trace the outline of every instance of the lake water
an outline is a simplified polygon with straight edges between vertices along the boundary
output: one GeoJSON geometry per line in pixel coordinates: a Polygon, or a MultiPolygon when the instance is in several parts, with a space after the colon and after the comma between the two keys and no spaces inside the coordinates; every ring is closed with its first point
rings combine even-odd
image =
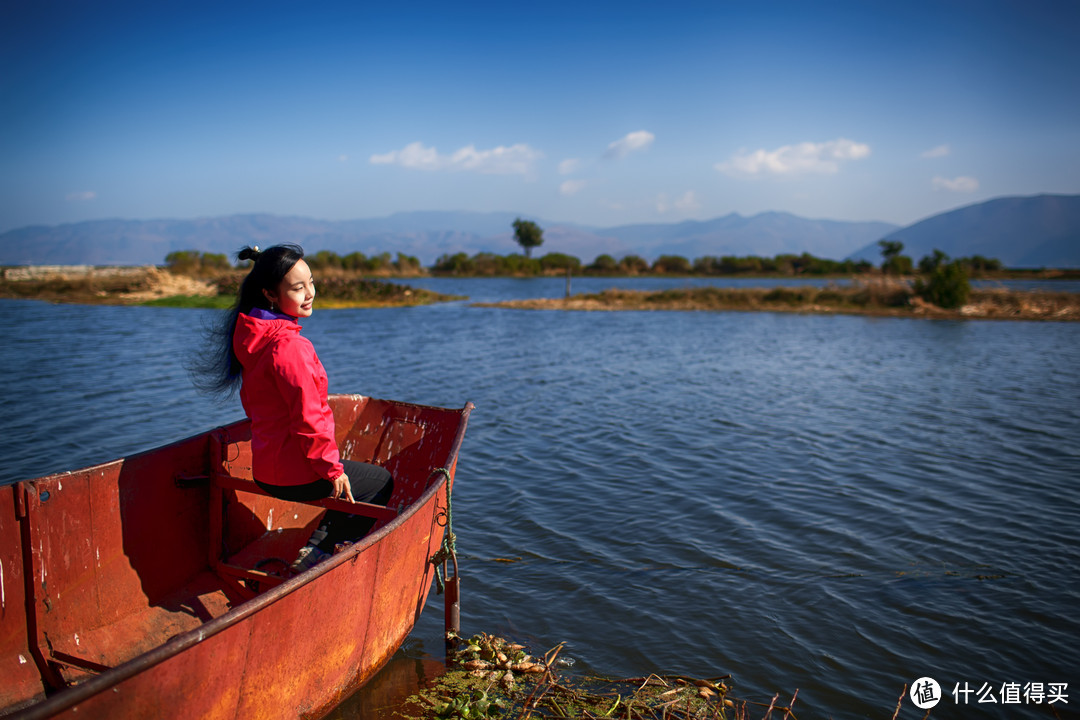
{"type": "MultiPolygon", "coordinates": [[[[318,311],[304,325],[331,377],[331,390],[451,407],[476,402],[458,469],[453,511],[461,561],[463,631],[503,633],[541,652],[563,641],[577,671],[622,677],[672,672],[700,677],[732,673],[738,696],[767,702],[777,692],[784,702],[798,688],[798,717],[890,717],[905,683],[933,676],[947,695],[934,716],[1047,717],[1047,705],[980,705],[972,692],[966,712],[954,704],[953,686],[992,687],[1000,703],[1003,683],[1068,683],[1065,716],[1080,703],[1080,580],[1080,323],[945,321],[758,313],[651,312],[579,313],[486,309],[455,303],[422,308],[318,311]]],[[[243,416],[237,400],[220,406],[194,392],[183,366],[209,312],[162,308],[61,306],[0,300],[1,359],[8,374],[0,415],[1,483],[97,463],[187,436],[243,416]]],[[[427,280],[417,285],[489,299],[562,295],[563,279],[535,280],[427,280]]],[[[405,673],[426,654],[441,656],[442,600],[434,595],[416,631],[388,672],[405,673]]],[[[330,717],[363,717],[370,705],[359,695],[330,717]]],[[[904,717],[922,717],[906,699],[904,717]]]]}

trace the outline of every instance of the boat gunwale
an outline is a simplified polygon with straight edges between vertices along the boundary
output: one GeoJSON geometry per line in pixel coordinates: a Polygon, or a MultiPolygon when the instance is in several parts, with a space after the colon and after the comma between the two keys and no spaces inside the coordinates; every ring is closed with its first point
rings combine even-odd
{"type": "MultiPolygon", "coordinates": [[[[314,582],[338,566],[355,559],[358,555],[388,536],[436,498],[438,493],[449,480],[449,474],[439,473],[440,478],[395,518],[359,542],[310,569],[291,578],[197,627],[176,636],[156,647],[81,683],[59,691],[32,705],[13,706],[11,715],[0,707],[0,717],[12,720],[32,720],[52,717],[133,677],[228,629],[302,587],[314,582]]],[[[31,484],[105,467],[182,444],[245,423],[246,418],[174,442],[105,463],[18,482],[31,484]]],[[[452,443],[442,467],[449,471],[456,462],[464,436],[470,413],[475,407],[472,402],[467,402],[458,412],[458,423],[452,443]]],[[[379,400],[392,405],[444,411],[455,409],[387,400],[379,400]]],[[[331,398],[375,399],[353,394],[331,394],[331,398]]],[[[431,468],[433,474],[440,468],[431,468]]]]}

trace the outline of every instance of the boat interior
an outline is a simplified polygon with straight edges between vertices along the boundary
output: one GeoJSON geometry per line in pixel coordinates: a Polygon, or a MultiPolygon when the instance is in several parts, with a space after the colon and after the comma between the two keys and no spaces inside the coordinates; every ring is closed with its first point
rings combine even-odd
{"type": "Polygon", "coordinates": [[[463,411],[404,404],[349,395],[334,395],[330,397],[342,456],[385,466],[395,476],[394,493],[386,507],[331,500],[302,503],[279,500],[264,494],[251,479],[250,424],[246,420],[132,457],[81,470],[0,487],[0,653],[5,679],[0,689],[0,714],[115,667],[190,631],[291,578],[288,566],[329,506],[378,518],[374,532],[409,510],[410,506],[445,475],[439,469],[450,457],[463,411]]]}

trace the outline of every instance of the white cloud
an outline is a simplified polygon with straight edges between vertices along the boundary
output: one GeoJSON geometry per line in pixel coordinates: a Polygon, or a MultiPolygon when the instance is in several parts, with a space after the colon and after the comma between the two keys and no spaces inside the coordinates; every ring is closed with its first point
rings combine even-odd
{"type": "Polygon", "coordinates": [[[660,193],[657,197],[656,207],[658,212],[665,213],[671,210],[688,211],[695,210],[700,208],[700,203],[696,197],[696,192],[689,190],[673,201],[669,201],[668,197],[666,193],[660,193]]]}
{"type": "Polygon", "coordinates": [[[968,193],[976,191],[979,186],[978,180],[969,176],[959,176],[952,179],[937,176],[932,179],[932,185],[936,191],[942,189],[954,192],[964,192],[968,193]]]}
{"type": "Polygon", "coordinates": [[[819,143],[805,142],[793,145],[786,145],[773,150],[760,149],[752,151],[739,151],[727,162],[714,165],[718,171],[735,176],[750,176],[766,174],[782,175],[817,174],[836,174],[841,161],[862,159],[871,154],[870,146],[843,138],[819,143]]]}
{"type": "Polygon", "coordinates": [[[401,150],[372,155],[369,160],[373,164],[390,164],[412,169],[431,171],[471,171],[486,174],[510,175],[515,174],[529,174],[535,161],[543,154],[525,144],[517,144],[508,147],[500,146],[487,150],[478,150],[472,145],[464,147],[449,155],[440,154],[435,147],[424,147],[421,142],[413,142],[401,150]]]}
{"type": "Polygon", "coordinates": [[[572,174],[578,170],[581,164],[580,160],[576,158],[570,158],[559,162],[558,169],[559,174],[564,175],[572,174]]]}
{"type": "Polygon", "coordinates": [[[675,200],[675,207],[680,210],[694,210],[700,208],[700,204],[696,197],[695,191],[687,191],[683,196],[675,200]]]}
{"type": "Polygon", "coordinates": [[[948,144],[943,144],[920,153],[922,158],[935,158],[947,156],[952,152],[948,144]]]}
{"type": "Polygon", "coordinates": [[[395,164],[414,169],[436,170],[440,168],[441,161],[435,148],[425,148],[419,141],[407,145],[404,149],[383,154],[375,154],[370,157],[370,164],[395,164]]]}
{"type": "Polygon", "coordinates": [[[559,188],[560,195],[571,196],[582,190],[587,185],[587,181],[578,179],[567,180],[562,183],[559,188]]]}
{"type": "Polygon", "coordinates": [[[342,163],[346,163],[350,157],[346,154],[342,154],[338,156],[338,162],[342,163]]]}
{"type": "Polygon", "coordinates": [[[605,157],[612,157],[621,158],[633,152],[646,149],[652,144],[655,139],[654,134],[644,130],[629,133],[622,138],[609,144],[605,157]]]}
{"type": "Polygon", "coordinates": [[[96,191],[80,191],[78,192],[73,192],[66,195],[66,200],[70,202],[77,202],[90,201],[96,199],[96,191]]]}

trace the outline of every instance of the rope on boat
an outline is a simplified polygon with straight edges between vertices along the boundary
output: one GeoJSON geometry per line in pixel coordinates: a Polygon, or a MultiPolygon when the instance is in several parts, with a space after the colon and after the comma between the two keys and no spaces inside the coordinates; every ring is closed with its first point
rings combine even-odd
{"type": "Polygon", "coordinates": [[[445,516],[445,531],[441,547],[429,560],[435,567],[435,574],[437,594],[443,594],[446,584],[446,564],[448,560],[452,560],[454,565],[456,575],[457,560],[456,555],[456,537],[453,531],[452,521],[451,484],[451,477],[448,469],[440,467],[433,470],[429,476],[442,473],[446,479],[447,497],[447,503],[445,512],[440,514],[445,516]]]}

